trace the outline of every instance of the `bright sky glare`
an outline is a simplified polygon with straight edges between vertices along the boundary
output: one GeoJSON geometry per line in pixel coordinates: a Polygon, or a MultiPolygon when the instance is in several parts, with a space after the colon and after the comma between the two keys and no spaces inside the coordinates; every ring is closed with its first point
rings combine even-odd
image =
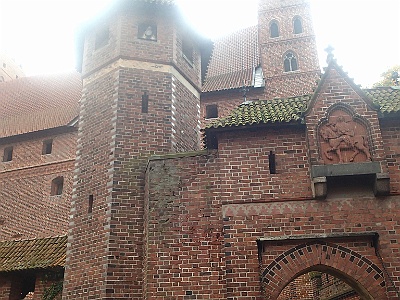
{"type": "MultiPolygon", "coordinates": [[[[400,0],[311,0],[314,24],[321,66],[325,65],[326,54],[324,50],[330,43],[335,49],[334,53],[338,62],[358,84],[367,87],[380,79],[380,74],[394,65],[400,65],[400,0]]],[[[15,59],[21,65],[28,76],[39,74],[66,72],[74,69],[75,61],[74,35],[79,25],[93,17],[109,5],[112,0],[0,0],[0,52],[5,52],[15,59]]],[[[257,24],[257,0],[178,0],[187,19],[201,34],[213,38],[224,35],[235,30],[257,24]]]]}

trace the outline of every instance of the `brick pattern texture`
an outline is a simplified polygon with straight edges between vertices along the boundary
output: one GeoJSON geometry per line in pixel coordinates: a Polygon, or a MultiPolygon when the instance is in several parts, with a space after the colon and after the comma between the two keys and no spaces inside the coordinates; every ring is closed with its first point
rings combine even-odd
{"type": "Polygon", "coordinates": [[[88,33],[86,40],[87,48],[84,59],[84,84],[80,115],[74,190],[72,204],[65,281],[63,299],[142,299],[144,280],[143,276],[144,202],[145,169],[149,155],[199,149],[199,123],[200,107],[198,94],[200,81],[200,57],[194,44],[193,51],[193,64],[189,64],[182,56],[182,44],[186,34],[172,16],[172,11],[163,12],[154,7],[154,14],[147,11],[120,10],[116,15],[111,15],[107,22],[110,33],[109,43],[101,49],[93,50],[95,40],[94,33],[88,33]],[[155,20],[157,24],[157,41],[140,40],[137,36],[138,26],[143,22],[151,22],[155,20]],[[142,112],[142,95],[148,94],[148,112],[142,112]],[[109,64],[108,68],[95,70],[105,64],[109,64]],[[89,199],[93,199],[93,207],[89,209],[89,199]],[[94,244],[88,245],[89,239],[94,244]]]}
{"type": "Polygon", "coordinates": [[[388,167],[390,178],[391,192],[395,194],[400,194],[400,125],[395,121],[391,121],[387,122],[381,122],[381,132],[386,155],[386,159],[388,167]]]}
{"type": "Polygon", "coordinates": [[[307,137],[309,145],[309,155],[312,164],[324,164],[324,157],[320,150],[319,137],[318,132],[323,119],[327,119],[337,111],[342,111],[347,115],[361,119],[367,126],[368,134],[367,138],[373,162],[374,161],[380,162],[383,174],[388,172],[386,159],[377,111],[371,107],[367,99],[362,96],[349,81],[348,77],[340,74],[342,72],[335,63],[332,63],[326,72],[324,81],[320,85],[320,91],[314,102],[312,102],[306,115],[307,131],[307,137]]]}
{"type": "Polygon", "coordinates": [[[307,94],[312,92],[316,85],[316,82],[319,78],[320,70],[309,4],[305,1],[285,1],[284,3],[264,0],[259,3],[259,38],[262,68],[266,80],[265,99],[269,99],[276,98],[307,94]],[[284,72],[284,56],[289,51],[295,54],[298,64],[298,70],[290,72],[284,72]],[[303,32],[298,34],[294,34],[293,23],[294,17],[300,17],[302,24],[303,32]],[[279,29],[279,36],[271,39],[270,28],[271,21],[277,22],[279,29]]]}
{"type": "Polygon", "coordinates": [[[331,198],[325,201],[311,200],[310,166],[305,155],[305,128],[285,128],[253,131],[220,134],[218,152],[190,158],[186,157],[151,161],[147,172],[146,207],[146,298],[180,299],[276,299],[284,286],[292,280],[294,275],[322,265],[331,270],[338,270],[349,280],[358,281],[366,291],[376,299],[396,299],[396,293],[387,275],[386,270],[396,286],[400,283],[396,271],[399,265],[397,241],[398,237],[396,216],[400,208],[400,197],[394,196],[383,199],[368,196],[345,198],[341,197],[331,198]],[[261,253],[257,246],[257,239],[271,237],[358,233],[379,232],[379,251],[385,262],[386,272],[369,239],[355,239],[316,243],[310,245],[299,242],[269,244],[261,253]],[[267,154],[271,148],[276,154],[277,174],[269,174],[267,154]],[[267,269],[275,274],[262,287],[259,282],[260,273],[267,269]],[[267,267],[278,261],[282,262],[282,254],[289,262],[281,267],[281,271],[267,267]],[[203,280],[208,281],[207,285],[202,284],[203,280]],[[213,288],[220,290],[217,295],[213,288]]]}
{"type": "Polygon", "coordinates": [[[0,206],[0,240],[25,239],[63,235],[67,232],[73,176],[74,162],[76,143],[76,131],[67,133],[51,134],[23,138],[18,140],[9,140],[0,145],[0,154],[8,147],[13,147],[13,156],[10,162],[0,162],[0,199],[2,199],[0,206]],[[64,178],[63,191],[61,195],[51,196],[52,180],[60,176],[64,178]],[[43,141],[53,139],[52,154],[42,155],[43,141]]]}

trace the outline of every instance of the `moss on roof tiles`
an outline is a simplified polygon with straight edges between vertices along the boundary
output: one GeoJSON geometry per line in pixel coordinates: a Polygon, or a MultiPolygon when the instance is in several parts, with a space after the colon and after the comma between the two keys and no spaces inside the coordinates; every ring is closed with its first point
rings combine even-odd
{"type": "Polygon", "coordinates": [[[380,112],[384,115],[400,112],[400,87],[379,87],[381,88],[363,90],[364,91],[380,109],[380,112]]]}
{"type": "Polygon", "coordinates": [[[279,123],[295,121],[300,121],[302,112],[306,109],[308,101],[311,99],[311,95],[305,95],[303,96],[286,98],[251,102],[242,104],[238,107],[228,116],[214,121],[207,125],[206,129],[213,128],[227,127],[258,124],[275,123],[279,123]]]}
{"type": "Polygon", "coordinates": [[[0,242],[0,272],[4,272],[20,270],[37,269],[41,269],[51,267],[63,267],[65,263],[67,236],[55,237],[38,239],[14,241],[6,241],[0,242]]]}
{"type": "MultiPolygon", "coordinates": [[[[306,109],[312,95],[305,95],[301,96],[278,99],[256,101],[242,104],[232,111],[230,115],[213,121],[207,125],[205,129],[229,127],[273,123],[285,123],[300,120],[302,114],[306,109]]],[[[368,89],[364,91],[380,109],[382,116],[395,113],[400,113],[400,88],[384,87],[385,88],[368,89]]]]}

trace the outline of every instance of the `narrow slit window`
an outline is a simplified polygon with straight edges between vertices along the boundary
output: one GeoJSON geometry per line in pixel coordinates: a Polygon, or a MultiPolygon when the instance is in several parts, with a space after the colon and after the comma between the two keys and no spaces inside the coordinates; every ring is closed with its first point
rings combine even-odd
{"type": "Polygon", "coordinates": [[[43,143],[42,151],[42,155],[52,154],[50,153],[52,153],[53,141],[54,140],[45,140],[43,143]]]}
{"type": "Polygon", "coordinates": [[[148,113],[149,97],[147,93],[148,92],[144,92],[144,94],[142,96],[142,113],[148,113]]]}
{"type": "Polygon", "coordinates": [[[269,162],[269,168],[270,174],[276,174],[276,157],[274,152],[272,151],[269,152],[269,158],[268,156],[269,162]]]}
{"type": "Polygon", "coordinates": [[[63,191],[64,178],[61,176],[58,177],[52,180],[51,189],[51,196],[62,195],[63,191]]]}
{"type": "Polygon", "coordinates": [[[89,195],[88,202],[88,213],[92,213],[93,209],[94,197],[93,195],[89,195]]]}
{"type": "Polygon", "coordinates": [[[7,162],[12,161],[13,157],[13,147],[6,147],[4,150],[3,158],[3,162],[7,162]]]}

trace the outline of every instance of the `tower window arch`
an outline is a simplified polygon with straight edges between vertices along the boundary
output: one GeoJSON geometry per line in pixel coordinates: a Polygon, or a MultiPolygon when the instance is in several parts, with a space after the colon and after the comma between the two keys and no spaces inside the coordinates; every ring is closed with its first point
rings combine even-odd
{"type": "Polygon", "coordinates": [[[270,37],[273,38],[279,37],[279,29],[278,22],[274,20],[270,24],[270,37]]]}
{"type": "Polygon", "coordinates": [[[302,19],[298,16],[296,16],[293,20],[293,30],[294,34],[299,34],[303,32],[302,19]]]}
{"type": "Polygon", "coordinates": [[[298,70],[298,61],[296,55],[292,52],[290,51],[286,53],[284,57],[284,70],[285,72],[289,72],[298,70]]]}

